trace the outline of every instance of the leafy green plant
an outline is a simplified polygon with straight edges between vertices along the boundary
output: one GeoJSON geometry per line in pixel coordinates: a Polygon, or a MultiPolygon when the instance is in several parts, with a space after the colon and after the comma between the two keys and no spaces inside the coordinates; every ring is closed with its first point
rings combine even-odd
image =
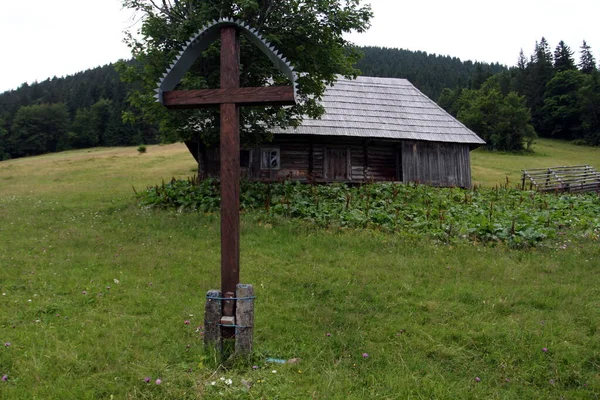
{"type": "Polygon", "coordinates": [[[137,149],[138,153],[141,154],[145,154],[147,150],[146,146],[144,145],[140,145],[137,149]]]}
{"type": "MultiPolygon", "coordinates": [[[[427,236],[440,241],[466,240],[476,243],[505,243],[516,246],[533,246],[547,239],[555,239],[567,231],[584,232],[600,229],[600,197],[596,194],[579,195],[547,194],[504,188],[469,190],[453,188],[436,188],[414,184],[408,185],[388,183],[380,183],[351,186],[340,184],[314,186],[293,182],[271,184],[242,182],[240,208],[244,211],[253,211],[265,217],[284,217],[304,220],[321,227],[372,228],[414,236],[427,236]]],[[[220,200],[218,180],[195,182],[188,180],[173,180],[149,188],[138,195],[141,206],[195,210],[207,213],[218,212],[220,200]]]]}

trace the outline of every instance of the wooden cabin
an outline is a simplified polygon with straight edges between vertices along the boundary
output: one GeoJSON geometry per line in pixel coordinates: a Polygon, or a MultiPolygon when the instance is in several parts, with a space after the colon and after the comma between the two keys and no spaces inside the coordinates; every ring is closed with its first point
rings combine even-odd
{"type": "MultiPolygon", "coordinates": [[[[335,85],[326,91],[323,102],[326,112],[321,120],[305,119],[300,127],[274,131],[274,140],[257,148],[241,150],[240,158],[243,175],[250,180],[271,181],[294,180],[314,182],[360,182],[383,181],[416,182],[438,186],[471,187],[470,151],[485,142],[417,89],[406,79],[360,77],[355,80],[339,79],[335,85]]],[[[218,148],[206,152],[206,173],[211,176],[217,176],[219,171],[218,148]]],[[[198,161],[197,144],[188,142],[188,147],[198,161]]]]}

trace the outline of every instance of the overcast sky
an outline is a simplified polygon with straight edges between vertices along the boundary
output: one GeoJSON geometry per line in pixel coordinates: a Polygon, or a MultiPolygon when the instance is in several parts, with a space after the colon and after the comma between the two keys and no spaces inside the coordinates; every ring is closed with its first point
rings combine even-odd
{"type": "MultiPolygon", "coordinates": [[[[592,48],[596,59],[600,59],[600,0],[502,0],[493,2],[482,0],[425,0],[408,2],[399,0],[362,0],[372,5],[375,14],[370,31],[364,34],[349,36],[356,44],[410,49],[474,60],[515,65],[521,47],[527,56],[531,55],[536,41],[545,36],[553,49],[563,39],[575,52],[575,59],[584,38],[592,48]]],[[[0,92],[16,88],[24,82],[42,81],[50,77],[67,75],[129,57],[129,50],[122,42],[124,30],[131,26],[132,11],[121,9],[120,0],[4,0],[0,10],[0,92]]]]}

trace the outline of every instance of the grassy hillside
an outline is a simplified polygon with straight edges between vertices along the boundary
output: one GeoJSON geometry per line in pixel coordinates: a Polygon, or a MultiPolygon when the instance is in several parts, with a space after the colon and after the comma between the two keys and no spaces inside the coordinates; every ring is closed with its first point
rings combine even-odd
{"type": "MultiPolygon", "coordinates": [[[[201,331],[205,290],[219,287],[219,216],[142,209],[135,204],[132,187],[140,189],[165,179],[192,175],[196,164],[183,145],[149,146],[147,154],[138,156],[135,148],[78,151],[0,162],[0,371],[0,399],[256,399],[475,398],[530,399],[549,398],[590,399],[600,393],[600,287],[598,235],[575,236],[532,250],[511,250],[502,246],[448,245],[370,230],[322,229],[307,224],[246,214],[242,218],[242,282],[253,283],[257,290],[255,354],[251,362],[220,365],[203,349],[201,331]],[[266,357],[301,360],[293,365],[267,364],[266,357]]],[[[474,181],[492,185],[536,160],[536,166],[584,163],[582,154],[598,167],[598,151],[540,140],[539,155],[519,157],[474,153],[474,181]]]]}
{"type": "Polygon", "coordinates": [[[508,176],[510,183],[518,184],[521,178],[521,170],[525,169],[572,165],[581,165],[585,164],[593,166],[600,171],[600,147],[578,146],[562,141],[547,139],[537,139],[533,147],[535,153],[524,155],[505,154],[485,151],[478,149],[471,152],[473,183],[487,187],[492,187],[496,185],[505,183],[508,176]]]}

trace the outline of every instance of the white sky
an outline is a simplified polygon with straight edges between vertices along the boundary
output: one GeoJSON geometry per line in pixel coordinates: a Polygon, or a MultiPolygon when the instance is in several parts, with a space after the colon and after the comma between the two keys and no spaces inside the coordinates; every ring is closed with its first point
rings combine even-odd
{"type": "MultiPolygon", "coordinates": [[[[491,2],[484,0],[423,0],[410,2],[398,0],[362,0],[372,5],[375,14],[370,31],[360,35],[351,35],[350,39],[359,45],[367,45],[402,48],[458,57],[464,60],[492,62],[515,65],[521,47],[529,58],[536,42],[544,35],[553,49],[562,39],[576,52],[575,59],[584,38],[592,48],[596,59],[600,59],[600,31],[597,27],[600,16],[600,0],[504,0],[491,2]]],[[[24,82],[42,81],[50,77],[67,75],[129,57],[129,50],[122,41],[123,31],[131,25],[132,11],[121,9],[121,0],[3,0],[0,9],[0,92],[16,88],[24,82]]]]}

